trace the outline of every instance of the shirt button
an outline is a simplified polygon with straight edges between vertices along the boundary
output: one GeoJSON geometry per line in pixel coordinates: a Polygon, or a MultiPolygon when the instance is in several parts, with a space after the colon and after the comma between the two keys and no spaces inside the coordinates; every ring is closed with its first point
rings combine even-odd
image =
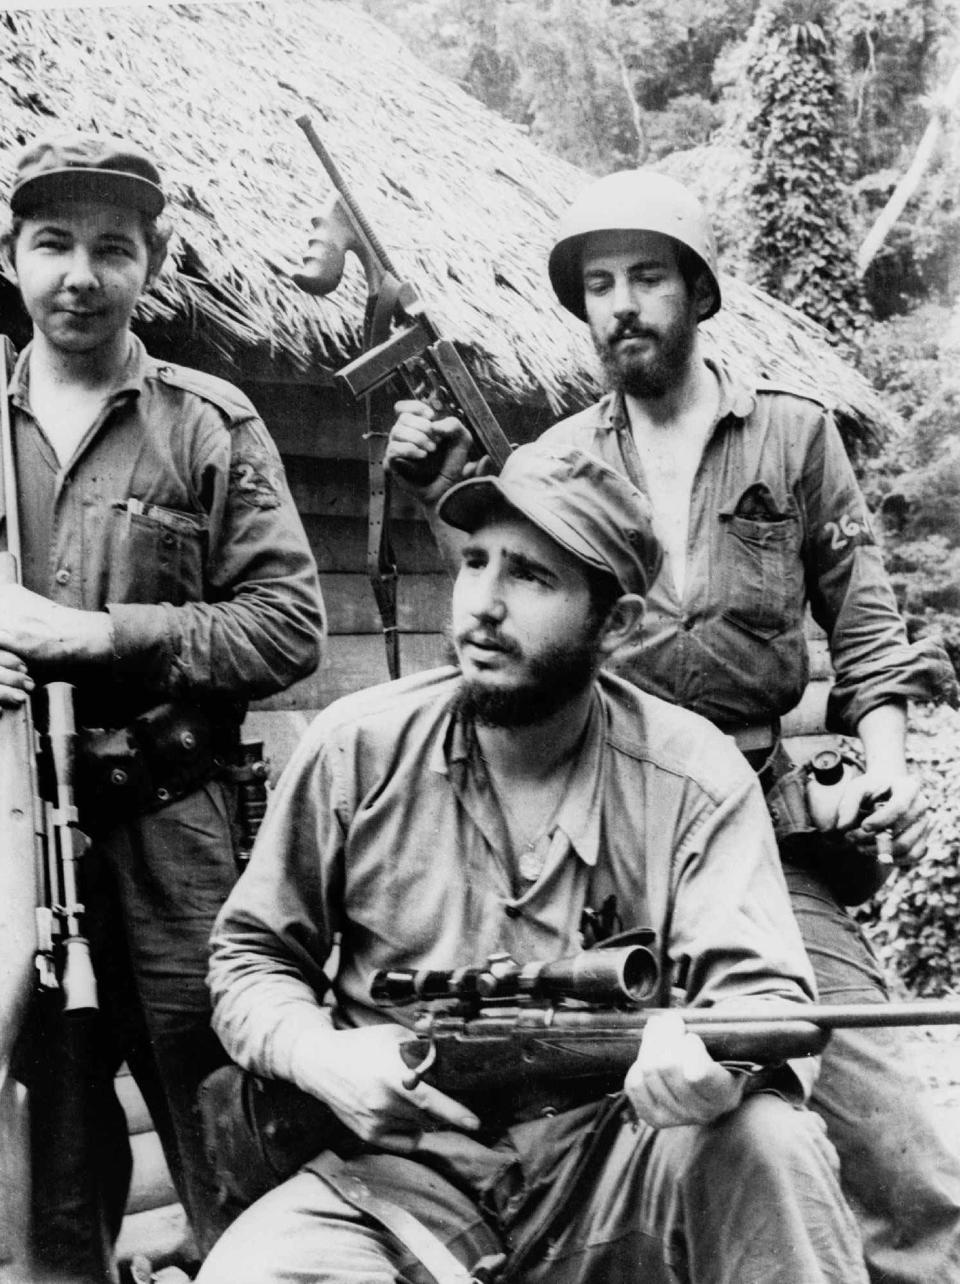
{"type": "Polygon", "coordinates": [[[56,582],[61,585],[66,585],[71,580],[71,571],[66,568],[60,568],[55,575],[56,582]]]}

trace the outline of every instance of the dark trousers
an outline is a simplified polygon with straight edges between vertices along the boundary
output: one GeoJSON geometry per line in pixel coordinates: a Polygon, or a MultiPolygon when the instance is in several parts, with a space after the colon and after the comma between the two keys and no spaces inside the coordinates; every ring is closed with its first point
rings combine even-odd
{"type": "MultiPolygon", "coordinates": [[[[415,1158],[365,1154],[345,1165],[378,1197],[408,1210],[469,1268],[498,1248],[507,1249],[509,1279],[532,1284],[857,1284],[867,1284],[854,1217],[839,1192],[836,1158],[820,1121],[811,1111],[764,1092],[713,1124],[656,1130],[635,1124],[611,1102],[518,1126],[492,1148],[453,1133],[426,1134],[415,1158]],[[531,1228],[543,1224],[545,1208],[565,1190],[567,1198],[527,1252],[531,1228]]],[[[201,1270],[197,1284],[428,1284],[433,1278],[397,1237],[388,1233],[324,1162],[310,1163],[252,1205],[221,1238],[201,1270]]]]}
{"type": "MultiPolygon", "coordinates": [[[[826,1049],[810,1105],[823,1119],[840,1159],[842,1187],[859,1223],[871,1280],[876,1284],[919,1284],[960,1279],[960,1155],[941,1135],[922,1086],[911,1067],[901,1030],[836,1030],[826,1049]]],[[[785,867],[792,903],[813,965],[822,1002],[884,1002],[889,998],[880,967],[861,930],[814,873],[785,867]]]]}

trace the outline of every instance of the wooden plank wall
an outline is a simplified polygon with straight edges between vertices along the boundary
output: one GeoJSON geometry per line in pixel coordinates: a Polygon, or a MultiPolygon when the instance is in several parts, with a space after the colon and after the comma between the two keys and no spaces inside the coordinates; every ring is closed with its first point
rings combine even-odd
{"type": "MultiPolygon", "coordinates": [[[[247,390],[259,407],[282,454],[289,482],[320,571],[329,624],[328,651],[317,673],[288,691],[258,705],[258,710],[318,710],[343,694],[386,680],[388,676],[378,613],[366,573],[368,479],[363,424],[354,406],[329,388],[299,384],[258,385],[247,390]]],[[[395,490],[391,534],[400,574],[398,605],[403,669],[416,668],[439,662],[443,645],[436,638],[443,630],[448,581],[430,533],[411,500],[395,490]]]]}

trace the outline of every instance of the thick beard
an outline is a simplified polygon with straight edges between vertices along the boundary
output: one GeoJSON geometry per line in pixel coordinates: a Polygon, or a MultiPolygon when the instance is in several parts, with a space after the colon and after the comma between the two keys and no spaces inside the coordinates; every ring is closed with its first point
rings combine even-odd
{"type": "Polygon", "coordinates": [[[695,340],[696,330],[683,321],[678,321],[656,336],[657,345],[652,354],[623,363],[614,352],[612,342],[594,334],[593,341],[610,386],[616,391],[642,400],[662,397],[679,383],[691,357],[695,340]]]}
{"type": "Polygon", "coordinates": [[[529,677],[523,685],[507,690],[486,688],[480,683],[463,679],[454,700],[454,710],[481,724],[494,727],[526,727],[544,721],[585,690],[593,682],[600,667],[601,657],[597,635],[593,634],[573,649],[548,646],[538,658],[529,661],[529,677]]]}

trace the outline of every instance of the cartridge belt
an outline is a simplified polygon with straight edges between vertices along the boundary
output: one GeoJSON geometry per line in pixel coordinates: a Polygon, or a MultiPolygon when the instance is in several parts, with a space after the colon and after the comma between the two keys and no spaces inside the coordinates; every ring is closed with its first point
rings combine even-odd
{"type": "Polygon", "coordinates": [[[771,751],[780,739],[780,725],[778,719],[768,722],[752,724],[720,724],[720,729],[733,740],[742,753],[748,754],[764,750],[771,751]]]}
{"type": "Polygon", "coordinates": [[[150,708],[122,728],[81,728],[78,767],[78,795],[86,823],[97,829],[159,809],[190,794],[217,775],[230,775],[232,764],[239,762],[239,727],[187,702],[167,702],[150,708]]]}

